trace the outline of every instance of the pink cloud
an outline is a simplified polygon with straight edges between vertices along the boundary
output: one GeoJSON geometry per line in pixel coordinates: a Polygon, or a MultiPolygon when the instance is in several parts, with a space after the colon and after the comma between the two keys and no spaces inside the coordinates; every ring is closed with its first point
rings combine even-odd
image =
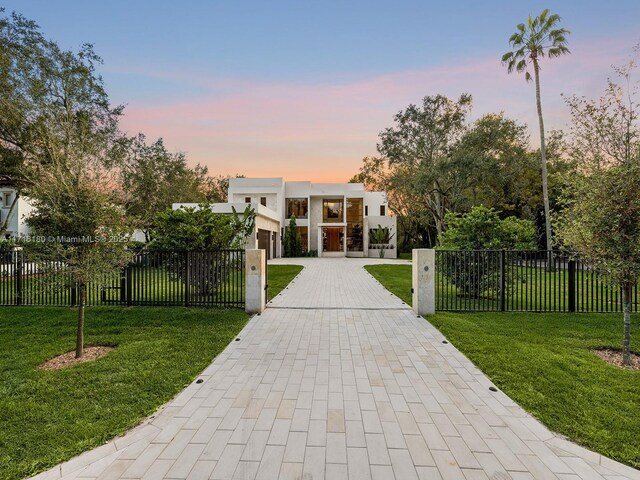
{"type": "MultiPolygon", "coordinates": [[[[318,181],[345,181],[357,171],[363,156],[375,154],[378,132],[393,124],[393,115],[411,103],[419,103],[423,96],[442,93],[454,98],[466,91],[474,96],[473,119],[487,112],[504,111],[506,115],[532,127],[532,143],[535,143],[537,125],[533,85],[527,85],[522,75],[508,75],[497,54],[495,58],[473,59],[452,65],[383,74],[342,83],[259,83],[244,79],[222,79],[199,75],[173,74],[136,69],[134,73],[205,87],[208,93],[199,98],[150,104],[130,102],[122,125],[132,133],[143,131],[150,137],[162,136],[169,147],[188,153],[190,161],[207,164],[214,173],[241,173],[258,176],[284,176],[289,179],[312,179],[318,181]]],[[[575,44],[571,56],[544,62],[542,76],[543,107],[547,129],[564,127],[569,117],[559,93],[598,95],[603,88],[612,63],[620,64],[630,51],[631,43],[611,41],[575,44]]]]}

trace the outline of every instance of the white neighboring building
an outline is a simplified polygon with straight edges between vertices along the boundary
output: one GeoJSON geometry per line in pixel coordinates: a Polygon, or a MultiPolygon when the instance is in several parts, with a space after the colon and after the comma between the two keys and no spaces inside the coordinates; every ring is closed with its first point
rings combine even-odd
{"type": "Polygon", "coordinates": [[[12,211],[11,207],[16,197],[17,192],[11,181],[8,177],[0,176],[0,225],[4,225],[8,217],[7,230],[5,234],[5,238],[14,238],[20,236],[28,235],[30,230],[25,220],[26,216],[34,209],[24,197],[18,197],[18,200],[12,211]]]}
{"type": "MultiPolygon", "coordinates": [[[[370,247],[369,237],[370,229],[388,228],[392,237],[385,246],[385,258],[396,258],[396,218],[389,215],[386,192],[366,192],[363,183],[338,183],[334,184],[299,181],[286,182],[281,178],[230,178],[227,203],[214,204],[212,208],[219,213],[232,213],[232,205],[240,214],[249,203],[256,211],[256,230],[247,248],[264,248],[270,258],[282,256],[282,242],[284,231],[292,215],[296,216],[297,227],[303,241],[303,248],[307,251],[317,250],[319,256],[379,257],[379,249],[370,247]]],[[[194,204],[173,204],[174,209],[184,206],[198,206],[194,204]]]]}

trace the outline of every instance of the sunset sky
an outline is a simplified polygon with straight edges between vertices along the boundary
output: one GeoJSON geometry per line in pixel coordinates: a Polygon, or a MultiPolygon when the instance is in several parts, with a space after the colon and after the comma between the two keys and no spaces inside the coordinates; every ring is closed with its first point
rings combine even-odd
{"type": "Polygon", "coordinates": [[[284,177],[289,180],[345,181],[358,171],[362,157],[375,154],[378,132],[393,124],[393,114],[428,95],[445,94],[454,98],[465,91],[474,95],[473,119],[487,112],[504,111],[506,115],[536,128],[534,88],[521,75],[508,75],[499,61],[517,24],[547,7],[563,17],[562,25],[570,30],[571,55],[542,63],[543,108],[548,129],[566,127],[568,116],[560,93],[599,96],[613,65],[625,62],[640,39],[640,4],[637,0],[595,1],[564,1],[553,4],[530,1],[386,1],[152,1],[0,0],[0,5],[38,22],[46,35],[68,49],[91,42],[105,63],[100,70],[113,103],[126,104],[122,128],[131,135],[143,131],[148,138],[163,137],[168,148],[187,153],[190,163],[207,164],[212,173],[284,177]]]}

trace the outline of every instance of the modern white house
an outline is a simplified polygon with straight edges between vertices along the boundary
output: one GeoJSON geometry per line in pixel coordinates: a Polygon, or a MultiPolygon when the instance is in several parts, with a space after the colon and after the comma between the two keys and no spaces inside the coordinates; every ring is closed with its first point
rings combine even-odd
{"type": "Polygon", "coordinates": [[[7,221],[7,230],[4,236],[7,239],[21,236],[28,235],[30,230],[25,221],[26,217],[33,209],[27,199],[21,196],[17,198],[17,202],[14,203],[18,191],[14,188],[12,180],[8,177],[0,175],[0,225],[4,225],[7,221]]]}
{"type": "MultiPolygon", "coordinates": [[[[385,258],[396,258],[396,218],[390,215],[386,192],[367,192],[362,183],[314,183],[307,181],[286,181],[282,178],[230,178],[227,202],[215,204],[211,207],[218,213],[232,213],[232,206],[240,214],[249,203],[256,210],[256,229],[247,247],[266,249],[268,258],[280,257],[283,253],[282,242],[285,229],[294,214],[305,251],[317,251],[319,256],[379,257],[380,248],[385,250],[385,258]],[[372,243],[374,231],[380,227],[389,232],[389,238],[381,245],[372,243]]],[[[172,208],[196,207],[196,204],[174,204],[172,208]]]]}

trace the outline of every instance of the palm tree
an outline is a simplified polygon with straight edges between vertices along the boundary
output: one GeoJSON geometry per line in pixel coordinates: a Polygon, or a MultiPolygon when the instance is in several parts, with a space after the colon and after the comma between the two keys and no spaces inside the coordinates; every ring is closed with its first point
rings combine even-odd
{"type": "Polygon", "coordinates": [[[526,24],[522,23],[517,26],[517,31],[510,37],[509,42],[513,50],[502,55],[502,63],[507,66],[508,74],[515,70],[519,73],[524,72],[527,83],[532,79],[529,68],[532,64],[536,90],[536,99],[540,138],[540,148],[545,219],[547,250],[552,250],[553,246],[552,239],[550,210],[548,188],[547,167],[544,128],[540,94],[540,59],[546,56],[551,58],[570,53],[566,45],[566,35],[570,33],[567,29],[557,27],[561,17],[556,14],[549,15],[549,10],[545,8],[540,15],[532,19],[530,15],[526,24]]]}

